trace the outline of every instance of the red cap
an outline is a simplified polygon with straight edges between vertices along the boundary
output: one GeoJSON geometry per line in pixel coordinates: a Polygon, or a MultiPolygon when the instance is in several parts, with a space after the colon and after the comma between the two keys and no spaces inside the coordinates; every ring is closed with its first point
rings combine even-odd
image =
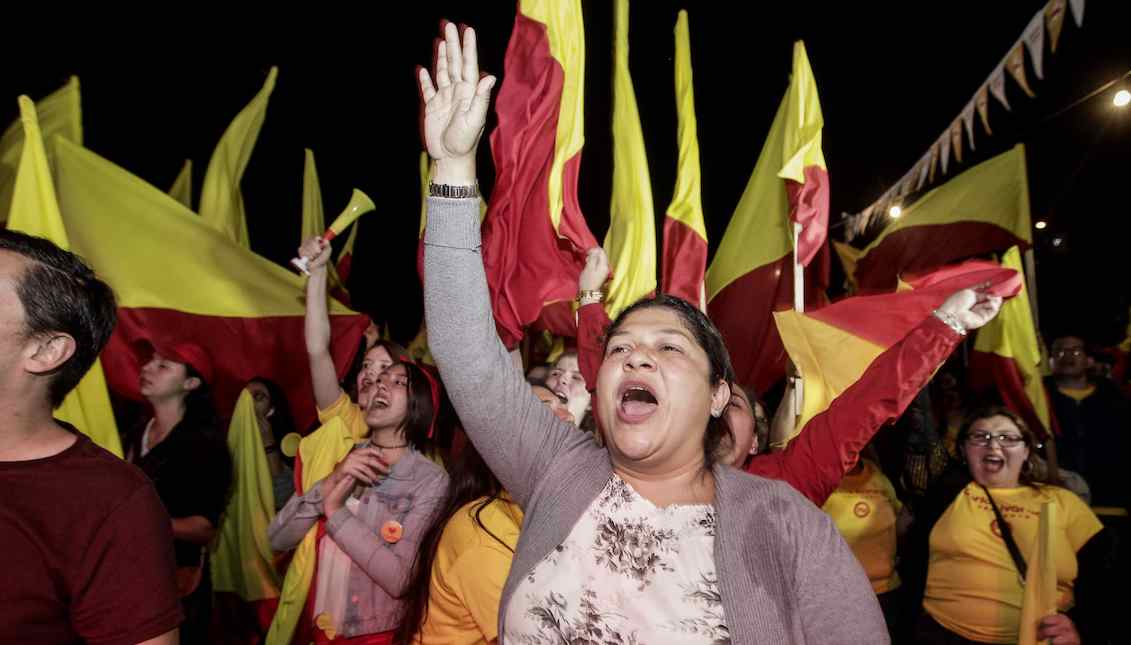
{"type": "Polygon", "coordinates": [[[212,384],[214,375],[212,362],[205,348],[191,342],[169,343],[159,345],[146,338],[135,341],[134,345],[139,357],[144,361],[154,354],[158,354],[164,358],[191,366],[207,384],[212,384]]]}

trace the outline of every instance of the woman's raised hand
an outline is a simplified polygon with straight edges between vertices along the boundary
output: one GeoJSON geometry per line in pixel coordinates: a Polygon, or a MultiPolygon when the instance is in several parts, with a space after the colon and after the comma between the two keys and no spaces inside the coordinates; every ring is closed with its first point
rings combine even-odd
{"type": "Polygon", "coordinates": [[[435,79],[431,77],[426,69],[419,69],[419,82],[424,104],[424,129],[425,143],[429,154],[436,162],[433,178],[437,183],[466,185],[475,182],[474,168],[476,148],[485,124],[491,91],[497,79],[487,74],[480,79],[475,31],[469,27],[464,30],[462,44],[455,24],[449,22],[444,25],[444,37],[436,52],[435,79]]]}

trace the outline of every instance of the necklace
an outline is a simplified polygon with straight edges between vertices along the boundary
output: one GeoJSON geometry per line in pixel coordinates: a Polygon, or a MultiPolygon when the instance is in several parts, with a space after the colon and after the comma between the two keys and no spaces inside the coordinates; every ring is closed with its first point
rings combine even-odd
{"type": "Polygon", "coordinates": [[[396,449],[407,448],[409,444],[389,445],[383,445],[375,443],[372,443],[373,446],[381,450],[391,450],[396,449]]]}

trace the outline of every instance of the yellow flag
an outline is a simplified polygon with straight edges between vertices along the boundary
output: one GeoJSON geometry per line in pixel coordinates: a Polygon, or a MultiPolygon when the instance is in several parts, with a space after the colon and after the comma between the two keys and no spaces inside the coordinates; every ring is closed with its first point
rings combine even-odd
{"type": "Polygon", "coordinates": [[[609,229],[603,242],[613,273],[606,304],[609,316],[614,319],[627,307],[656,289],[656,237],[651,185],[635,94],[628,66],[628,0],[616,0],[613,93],[613,179],[609,229]]]}
{"type": "Polygon", "coordinates": [[[192,189],[192,163],[191,159],[186,159],[182,167],[169,191],[169,195],[178,201],[191,211],[192,209],[191,201],[192,189]]]}
{"type": "MultiPolygon", "coordinates": [[[[305,148],[305,157],[303,181],[303,195],[300,243],[312,237],[321,236],[326,230],[321,189],[313,151],[305,148]]],[[[331,290],[344,290],[333,263],[328,263],[328,284],[331,290]]]]}
{"type": "MultiPolygon", "coordinates": [[[[317,554],[316,547],[318,526],[314,525],[308,532],[295,550],[283,584],[279,604],[265,641],[267,645],[286,645],[290,643],[304,606],[312,583],[317,554]]],[[[309,490],[314,484],[328,476],[336,466],[363,437],[353,435],[339,417],[335,417],[301,441],[299,451],[302,467],[302,481],[303,491],[309,490]]]]}
{"type": "MultiPolygon", "coordinates": [[[[23,151],[18,166],[12,198],[9,228],[48,239],[63,249],[70,250],[70,243],[63,222],[34,105],[26,96],[20,96],[19,101],[23,131],[23,151]]],[[[88,372],[55,412],[56,417],[72,425],[89,436],[95,443],[120,457],[123,453],[100,361],[96,360],[88,372]]]]}
{"type": "Polygon", "coordinates": [[[1037,633],[1040,620],[1046,616],[1057,613],[1057,574],[1053,530],[1056,524],[1056,505],[1045,501],[1041,506],[1037,540],[1027,558],[1027,571],[1024,586],[1018,645],[1037,645],[1037,633]]]}
{"type": "Polygon", "coordinates": [[[1029,245],[1032,241],[1025,148],[1019,144],[1008,151],[974,166],[927,193],[911,205],[904,207],[901,217],[890,222],[876,238],[861,251],[855,272],[856,281],[867,289],[884,289],[894,285],[896,275],[905,272],[921,272],[972,256],[1003,251],[1015,244],[1029,245]]]}
{"type": "Polygon", "coordinates": [[[261,90],[230,124],[214,151],[205,175],[200,202],[200,213],[204,222],[230,239],[246,248],[250,246],[240,182],[247,166],[264,121],[269,99],[274,88],[278,68],[272,67],[261,90]]]}
{"type": "MultiPolygon", "coordinates": [[[[1041,374],[1042,356],[1025,283],[1023,279],[1020,295],[1004,302],[997,317],[978,331],[974,349],[979,352],[990,353],[1012,360],[1020,373],[1028,402],[1041,422],[1045,432],[1051,431],[1051,414],[1041,374]]],[[[1012,269],[1024,275],[1021,253],[1017,246],[1010,248],[1003,256],[1001,264],[1005,268],[1012,269]]]]}
{"type": "Polygon", "coordinates": [[[210,563],[214,591],[233,593],[248,602],[279,596],[280,580],[273,563],[273,553],[267,535],[267,529],[275,515],[273,484],[250,391],[245,389],[240,395],[234,410],[227,437],[228,448],[233,460],[234,484],[210,563]]]}
{"type": "MultiPolygon", "coordinates": [[[[35,108],[40,131],[44,142],[55,136],[63,137],[81,146],[83,142],[81,96],[78,76],[72,76],[64,86],[36,103],[35,108]]],[[[19,117],[0,136],[0,222],[6,221],[11,203],[17,167],[24,147],[24,127],[19,117]]]]}
{"type": "Polygon", "coordinates": [[[834,240],[832,245],[843,267],[848,284],[851,289],[855,290],[856,286],[855,273],[856,265],[861,255],[862,251],[846,243],[834,240]]]}

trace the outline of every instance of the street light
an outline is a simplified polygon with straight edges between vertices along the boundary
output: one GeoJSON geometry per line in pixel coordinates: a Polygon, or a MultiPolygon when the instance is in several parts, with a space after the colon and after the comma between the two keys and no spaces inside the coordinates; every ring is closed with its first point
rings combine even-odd
{"type": "Polygon", "coordinates": [[[1127,106],[1131,101],[1131,91],[1124,89],[1122,89],[1115,93],[1113,100],[1113,105],[1121,108],[1127,106]]]}
{"type": "Polygon", "coordinates": [[[898,205],[893,205],[888,212],[889,216],[893,219],[897,219],[901,216],[902,212],[902,208],[898,205]]]}
{"type": "Polygon", "coordinates": [[[1039,230],[1044,230],[1047,226],[1047,222],[1040,220],[1035,223],[1035,228],[1039,230]]]}

